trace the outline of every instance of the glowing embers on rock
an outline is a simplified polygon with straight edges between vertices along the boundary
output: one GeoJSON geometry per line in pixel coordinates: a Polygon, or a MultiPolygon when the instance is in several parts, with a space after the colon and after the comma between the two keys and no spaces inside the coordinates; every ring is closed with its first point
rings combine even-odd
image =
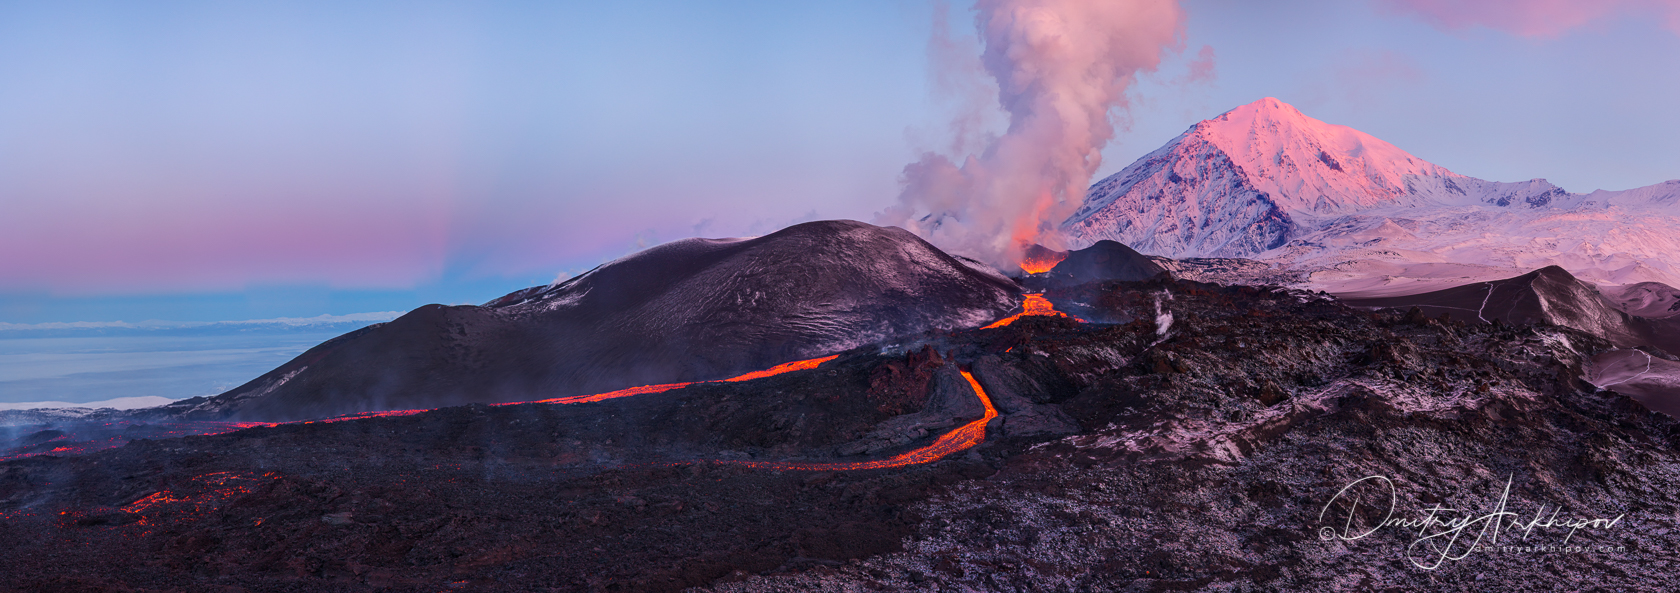
{"type": "Polygon", "coordinates": [[[252,494],[260,487],[280,477],[277,473],[270,472],[259,475],[247,472],[216,472],[193,477],[178,490],[165,490],[157,492],[120,507],[120,511],[141,516],[142,525],[153,515],[161,513],[182,514],[198,517],[206,516],[238,498],[252,494]]]}
{"type": "Polygon", "coordinates": [[[999,414],[983,389],[969,371],[961,371],[962,375],[968,382],[984,407],[985,411],[982,417],[941,436],[932,444],[885,459],[865,462],[833,462],[825,463],[720,461],[716,463],[742,465],[758,469],[783,470],[834,471],[878,469],[892,468],[932,462],[952,454],[969,449],[984,441],[987,424],[999,414]]]}
{"type": "Polygon", "coordinates": [[[318,422],[327,423],[378,417],[398,417],[412,415],[430,411],[430,409],[410,409],[408,410],[395,410],[363,412],[330,418],[316,421],[304,421],[301,423],[306,424],[318,422]]]}
{"type": "Polygon", "coordinates": [[[216,472],[200,475],[171,484],[171,488],[157,491],[119,507],[100,506],[88,509],[65,510],[58,513],[58,519],[68,525],[91,526],[101,525],[118,526],[141,530],[137,535],[144,536],[151,535],[152,526],[158,524],[161,517],[166,517],[177,524],[204,518],[218,518],[219,511],[242,498],[256,493],[263,487],[280,478],[280,474],[273,472],[259,474],[248,472],[216,472]]]}
{"type": "Polygon", "coordinates": [[[1084,321],[1056,310],[1051,302],[1046,299],[1042,294],[1025,294],[1022,306],[1022,312],[998,321],[986,326],[981,329],[990,329],[1002,327],[1009,325],[1023,316],[1057,316],[1066,317],[1079,321],[1084,321]]]}

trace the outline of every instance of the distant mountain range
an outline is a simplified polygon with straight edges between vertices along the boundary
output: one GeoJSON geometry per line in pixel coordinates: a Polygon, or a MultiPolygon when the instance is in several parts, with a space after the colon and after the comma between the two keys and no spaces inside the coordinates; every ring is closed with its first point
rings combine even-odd
{"type": "Polygon", "coordinates": [[[1178,258],[1251,258],[1303,273],[1307,287],[1366,296],[1416,293],[1467,282],[1499,279],[1554,264],[1598,284],[1628,284],[1650,281],[1680,286],[1680,267],[1673,258],[1680,250],[1680,179],[1630,190],[1571,193],[1542,179],[1519,182],[1494,182],[1456,174],[1358,130],[1315,120],[1279,100],[1266,98],[1197,124],[1161,148],[1091,187],[1085,204],[1062,227],[1078,245],[1113,239],[1150,255],[1178,258]]]}
{"type": "Polygon", "coordinates": [[[161,336],[212,335],[229,333],[290,332],[344,332],[372,324],[390,321],[402,315],[401,311],[388,311],[339,315],[324,314],[312,317],[287,317],[263,319],[198,322],[151,320],[136,322],[115,321],[105,322],[55,322],[24,324],[0,322],[0,339],[21,338],[120,336],[161,336]]]}

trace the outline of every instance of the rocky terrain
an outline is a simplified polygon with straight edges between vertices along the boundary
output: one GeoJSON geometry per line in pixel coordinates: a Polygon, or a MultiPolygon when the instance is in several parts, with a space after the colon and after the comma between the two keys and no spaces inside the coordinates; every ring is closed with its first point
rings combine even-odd
{"type": "MultiPolygon", "coordinates": [[[[250,428],[213,436],[149,439],[87,455],[42,455],[0,463],[0,588],[34,591],[376,591],[380,590],[541,591],[1022,591],[1665,590],[1680,577],[1673,551],[1680,542],[1680,424],[1626,396],[1588,384],[1592,358],[1618,347],[1587,331],[1545,323],[1479,323],[1417,310],[1355,308],[1311,292],[1165,279],[1136,282],[1093,282],[1051,289],[1048,300],[1077,317],[1027,316],[995,329],[932,331],[853,348],[811,370],[591,403],[456,406],[409,415],[250,428]],[[977,445],[934,462],[858,471],[769,470],[754,463],[848,464],[886,458],[927,445],[984,410],[958,371],[969,371],[999,412],[977,445]],[[1436,506],[1436,518],[1473,520],[1454,540],[1445,524],[1418,524],[1436,506]],[[1485,516],[1505,509],[1496,542],[1485,516]],[[1389,517],[1415,523],[1381,528],[1389,517]]],[[[52,439],[50,425],[18,437],[52,439]]]]}

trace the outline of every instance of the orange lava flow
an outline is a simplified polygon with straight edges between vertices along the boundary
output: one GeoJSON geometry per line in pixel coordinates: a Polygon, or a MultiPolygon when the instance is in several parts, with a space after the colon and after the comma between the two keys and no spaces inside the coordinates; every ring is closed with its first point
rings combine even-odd
{"type": "MultiPolygon", "coordinates": [[[[564,404],[586,403],[637,395],[658,393],[697,384],[695,381],[682,383],[662,384],[634,387],[605,393],[557,398],[537,401],[500,404],[494,405],[517,405],[521,403],[564,404]]],[[[840,355],[833,355],[825,357],[784,363],[764,370],[756,371],[730,378],[721,380],[721,382],[740,382],[777,375],[798,370],[813,369],[826,362],[836,359],[840,355]]]]}
{"type": "Polygon", "coordinates": [[[1015,315],[1003,319],[986,326],[981,329],[990,329],[1007,326],[1022,317],[1032,315],[1070,317],[1066,314],[1055,310],[1054,305],[1041,294],[1026,294],[1022,303],[1023,311],[1015,315]]]}
{"type": "Polygon", "coordinates": [[[630,396],[664,392],[695,384],[691,382],[652,385],[633,387],[604,393],[547,399],[533,402],[518,402],[499,404],[494,405],[518,405],[522,403],[559,404],[570,404],[594,402],[630,396]]]}
{"type": "Polygon", "coordinates": [[[431,410],[427,409],[410,409],[408,410],[394,410],[363,412],[315,421],[304,421],[300,423],[306,424],[318,422],[327,423],[378,417],[399,417],[417,414],[431,410]]]}
{"type": "MultiPolygon", "coordinates": [[[[561,405],[596,402],[624,397],[664,392],[704,382],[684,382],[678,383],[638,386],[609,392],[522,402],[510,402],[489,404],[495,406],[523,405],[532,403],[561,405]]],[[[840,355],[832,355],[825,357],[791,362],[778,365],[769,369],[747,373],[739,376],[721,380],[723,382],[739,382],[776,375],[798,370],[813,369],[823,363],[836,359],[840,355]]],[[[408,409],[356,413],[321,420],[301,421],[302,424],[315,423],[329,423],[379,417],[402,417],[432,411],[429,409],[408,409]]],[[[273,423],[245,423],[252,425],[273,426],[273,423]]]]}
{"type": "Polygon", "coordinates": [[[882,460],[844,463],[839,462],[823,463],[720,461],[719,463],[737,464],[758,469],[785,470],[836,471],[892,468],[931,462],[978,445],[985,439],[986,425],[999,414],[987,395],[969,371],[961,371],[962,375],[969,383],[985,409],[982,417],[941,436],[932,444],[882,460]]]}
{"type": "Polygon", "coordinates": [[[791,362],[775,366],[769,369],[747,373],[742,375],[724,380],[726,382],[736,382],[752,380],[798,370],[814,369],[821,364],[836,359],[840,355],[832,355],[827,357],[791,362]]]}

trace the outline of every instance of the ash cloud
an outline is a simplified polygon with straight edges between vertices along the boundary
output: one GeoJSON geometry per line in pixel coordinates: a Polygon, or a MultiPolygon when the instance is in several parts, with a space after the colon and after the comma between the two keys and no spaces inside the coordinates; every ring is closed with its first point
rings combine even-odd
{"type": "MultiPolygon", "coordinates": [[[[949,251],[970,255],[1012,270],[1026,247],[1036,242],[1059,250],[1066,247],[1055,227],[1080,206],[1091,178],[1101,164],[1101,151],[1115,135],[1111,112],[1128,108],[1126,92],[1140,73],[1156,70],[1165,53],[1181,49],[1185,15],[1175,0],[978,0],[974,6],[976,32],[984,48],[979,59],[986,74],[996,81],[997,102],[1010,119],[1006,131],[974,151],[952,150],[953,155],[930,152],[904,168],[899,202],[877,215],[875,223],[905,227],[949,251]]],[[[961,119],[955,128],[966,129],[961,119]]]]}

